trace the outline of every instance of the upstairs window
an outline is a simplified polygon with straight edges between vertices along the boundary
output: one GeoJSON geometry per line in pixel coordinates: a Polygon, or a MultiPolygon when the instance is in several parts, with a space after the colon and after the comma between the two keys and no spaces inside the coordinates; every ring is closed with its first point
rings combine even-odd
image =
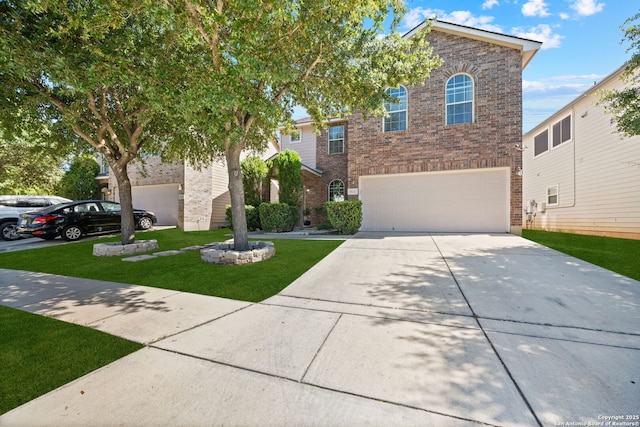
{"type": "Polygon", "coordinates": [[[548,129],[539,134],[534,137],[534,156],[537,156],[549,150],[548,137],[548,129]]]}
{"type": "Polygon", "coordinates": [[[345,187],[343,181],[339,180],[334,180],[330,182],[328,189],[328,201],[344,201],[345,187]]]}
{"type": "Polygon", "coordinates": [[[552,130],[552,146],[555,147],[571,139],[571,116],[569,115],[562,120],[553,125],[552,130]]]}
{"type": "Polygon", "coordinates": [[[329,127],[328,132],[328,154],[340,154],[344,153],[344,125],[338,125],[329,127]]]}
{"type": "Polygon", "coordinates": [[[386,94],[391,97],[396,98],[395,100],[389,102],[385,101],[384,105],[387,115],[384,119],[383,126],[383,132],[403,131],[407,129],[407,92],[405,88],[401,86],[397,88],[390,88],[386,90],[386,94]]]}
{"type": "Polygon", "coordinates": [[[446,125],[453,125],[469,123],[473,123],[474,97],[474,87],[473,80],[468,74],[458,74],[453,76],[447,81],[446,88],[446,125]]]}
{"type": "Polygon", "coordinates": [[[301,134],[299,130],[294,130],[290,135],[290,142],[293,143],[297,143],[301,142],[301,134]]]}

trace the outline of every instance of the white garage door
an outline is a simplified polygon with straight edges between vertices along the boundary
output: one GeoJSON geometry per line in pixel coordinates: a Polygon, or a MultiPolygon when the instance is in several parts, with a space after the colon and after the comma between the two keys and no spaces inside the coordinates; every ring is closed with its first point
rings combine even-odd
{"type": "Polygon", "coordinates": [[[503,168],[467,171],[419,173],[391,175],[365,176],[360,177],[359,191],[363,206],[363,218],[362,231],[417,231],[440,232],[509,232],[509,168],[503,168]]]}
{"type": "Polygon", "coordinates": [[[179,208],[178,201],[178,184],[168,184],[164,185],[158,185],[136,186],[132,187],[132,192],[133,204],[135,208],[152,211],[156,214],[158,221],[157,225],[178,225],[178,212],[179,208]]]}

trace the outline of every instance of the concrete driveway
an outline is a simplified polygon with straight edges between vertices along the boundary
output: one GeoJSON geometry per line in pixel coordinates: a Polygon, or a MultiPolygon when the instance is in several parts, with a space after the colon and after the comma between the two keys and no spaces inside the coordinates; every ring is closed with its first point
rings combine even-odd
{"type": "Polygon", "coordinates": [[[146,348],[1,416],[0,425],[84,425],[109,424],[140,425],[534,425],[584,425],[608,421],[640,423],[640,283],[512,235],[441,235],[358,233],[279,294],[258,305],[162,290],[0,270],[0,303],[86,325],[148,344],[146,348]]]}

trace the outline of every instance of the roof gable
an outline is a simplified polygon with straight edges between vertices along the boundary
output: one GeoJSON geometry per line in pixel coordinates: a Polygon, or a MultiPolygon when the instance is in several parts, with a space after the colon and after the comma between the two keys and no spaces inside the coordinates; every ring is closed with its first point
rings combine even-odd
{"type": "MultiPolygon", "coordinates": [[[[522,63],[522,70],[526,67],[533,57],[541,47],[542,42],[517,37],[466,26],[437,20],[432,22],[432,31],[438,31],[472,39],[490,43],[521,51],[522,63]]],[[[426,26],[428,21],[426,20],[405,34],[404,37],[412,37],[420,30],[426,26]]]]}

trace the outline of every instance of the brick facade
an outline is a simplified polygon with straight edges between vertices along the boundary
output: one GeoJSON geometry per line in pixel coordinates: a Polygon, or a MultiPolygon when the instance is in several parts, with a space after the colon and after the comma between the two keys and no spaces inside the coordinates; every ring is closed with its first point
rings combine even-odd
{"type": "MultiPolygon", "coordinates": [[[[514,146],[522,143],[522,89],[521,56],[518,50],[433,30],[428,36],[435,53],[439,54],[444,60],[443,67],[434,71],[424,86],[407,86],[407,131],[382,133],[382,118],[371,118],[365,121],[359,112],[351,116],[348,123],[348,188],[357,188],[360,176],[373,175],[502,167],[511,168],[511,202],[510,223],[512,227],[520,227],[522,219],[522,180],[515,172],[522,164],[521,154],[514,146]],[[460,72],[470,75],[474,80],[475,98],[474,123],[450,126],[445,126],[445,85],[449,77],[460,72]]],[[[319,161],[318,168],[323,169],[319,161]]]]}
{"type": "MultiPolygon", "coordinates": [[[[521,152],[514,147],[522,142],[522,53],[518,49],[435,30],[427,35],[435,53],[441,56],[444,62],[442,67],[434,71],[424,85],[407,86],[407,130],[385,133],[382,129],[383,119],[374,117],[365,121],[358,111],[343,122],[332,122],[327,125],[345,124],[345,153],[328,155],[328,135],[325,129],[316,138],[316,166],[323,174],[319,177],[302,177],[306,189],[305,206],[311,208],[322,206],[328,199],[328,186],[333,179],[341,179],[345,185],[345,194],[350,188],[355,193],[347,198],[356,199],[360,176],[373,175],[463,170],[502,167],[510,169],[510,224],[513,231],[518,233],[522,222],[522,178],[515,173],[522,165],[521,152]],[[445,88],[447,80],[456,73],[464,73],[472,77],[474,84],[474,121],[470,124],[446,126],[445,88]]],[[[310,218],[313,225],[322,222],[323,218],[313,213],[310,218]]]]}
{"type": "Polygon", "coordinates": [[[329,154],[328,141],[328,131],[323,129],[316,138],[316,162],[317,166],[322,172],[321,177],[303,177],[303,182],[306,192],[306,207],[310,208],[312,212],[311,219],[312,224],[316,224],[324,221],[323,216],[318,214],[313,208],[321,208],[328,199],[329,184],[335,180],[340,180],[344,183],[346,192],[348,180],[348,123],[344,121],[342,122],[333,122],[328,126],[344,126],[344,152],[340,154],[329,154]]]}

